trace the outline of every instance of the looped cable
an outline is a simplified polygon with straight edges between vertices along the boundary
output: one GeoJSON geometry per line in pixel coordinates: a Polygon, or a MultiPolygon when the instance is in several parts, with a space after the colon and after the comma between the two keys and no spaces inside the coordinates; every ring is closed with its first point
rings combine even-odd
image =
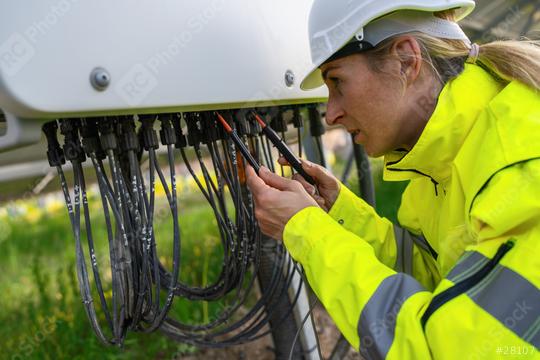
{"type": "MultiPolygon", "coordinates": [[[[102,343],[122,346],[129,329],[149,333],[159,329],[174,339],[197,346],[215,348],[241,344],[258,339],[289,320],[302,288],[302,282],[295,284],[294,295],[288,300],[288,291],[298,270],[282,246],[268,239],[264,240],[255,220],[253,199],[244,181],[245,158],[238,155],[235,145],[218,126],[211,112],[202,113],[141,115],[138,135],[134,116],[79,119],[61,119],[60,129],[65,141],[63,149],[58,141],[58,124],[55,120],[44,127],[48,142],[48,158],[51,166],[57,167],[74,236],[81,298],[92,328],[102,343]],[[198,286],[181,280],[181,255],[188,244],[181,240],[176,153],[179,149],[185,167],[211,209],[221,241],[223,258],[215,278],[198,286]],[[219,309],[213,317],[196,324],[185,323],[175,319],[171,311],[176,296],[190,302],[204,301],[219,309]],[[91,160],[97,184],[105,222],[106,236],[98,238],[90,211],[92,199],[87,196],[86,176],[88,171],[83,165],[87,158],[91,160]],[[171,270],[161,262],[161,248],[154,227],[162,219],[172,222],[172,231],[169,236],[172,245],[171,270]],[[104,276],[96,257],[98,246],[103,246],[109,258],[110,278],[104,276]],[[170,211],[158,213],[156,187],[161,185],[170,211]],[[74,172],[72,195],[62,166],[68,159],[74,172]],[[162,168],[157,151],[160,145],[167,147],[165,168],[169,174],[162,168]],[[149,168],[144,172],[139,161],[146,152],[149,168]],[[255,296],[255,282],[264,276],[264,285],[255,296]],[[161,122],[161,145],[154,127],[154,122],[161,122]],[[186,154],[188,145],[194,153],[193,161],[186,154]],[[200,169],[200,175],[195,172],[191,162],[196,162],[200,169]],[[271,249],[263,248],[265,241],[275,245],[271,249]],[[183,135],[182,120],[187,127],[187,138],[183,135]],[[90,258],[86,257],[82,245],[87,245],[90,258]],[[94,282],[89,274],[88,263],[91,267],[94,282]],[[111,167],[106,172],[104,161],[111,167]],[[286,301],[275,301],[285,296],[286,301]],[[258,301],[250,303],[256,295],[258,301]]],[[[270,143],[248,119],[247,112],[235,114],[229,112],[226,120],[242,131],[239,139],[255,157],[254,161],[273,168],[274,161],[270,143]]],[[[299,129],[303,126],[298,115],[294,124],[299,129]]]]}

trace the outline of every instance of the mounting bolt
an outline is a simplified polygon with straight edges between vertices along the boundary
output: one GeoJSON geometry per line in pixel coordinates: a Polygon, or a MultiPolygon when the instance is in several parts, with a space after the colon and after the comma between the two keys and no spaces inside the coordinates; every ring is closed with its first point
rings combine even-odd
{"type": "Polygon", "coordinates": [[[102,68],[96,68],[91,72],[90,77],[90,81],[95,90],[100,91],[104,91],[109,85],[111,81],[111,77],[108,71],[102,68]]]}
{"type": "Polygon", "coordinates": [[[285,74],[285,82],[287,87],[291,87],[293,86],[295,81],[295,77],[294,73],[290,70],[287,70],[285,74]]]}

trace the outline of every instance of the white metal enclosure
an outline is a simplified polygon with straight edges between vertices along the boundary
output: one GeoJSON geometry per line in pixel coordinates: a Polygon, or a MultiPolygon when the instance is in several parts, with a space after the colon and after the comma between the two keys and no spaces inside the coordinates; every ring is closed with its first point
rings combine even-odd
{"type": "Polygon", "coordinates": [[[7,118],[7,134],[0,138],[0,150],[36,142],[40,136],[35,120],[80,116],[192,111],[317,102],[325,99],[325,89],[309,92],[300,91],[298,79],[308,71],[310,64],[307,23],[311,0],[275,1],[206,0],[190,1],[166,0],[157,1],[144,0],[134,1],[31,0],[23,2],[4,2],[0,7],[0,106],[7,118]],[[91,76],[98,76],[104,87],[92,86],[91,76]]]}

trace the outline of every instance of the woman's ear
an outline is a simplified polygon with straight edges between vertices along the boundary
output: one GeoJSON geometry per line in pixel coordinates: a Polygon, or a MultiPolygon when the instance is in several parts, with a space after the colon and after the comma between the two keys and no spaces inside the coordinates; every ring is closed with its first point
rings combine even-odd
{"type": "Polygon", "coordinates": [[[400,72],[402,77],[406,82],[407,86],[409,86],[416,82],[420,74],[422,63],[422,54],[420,46],[417,40],[411,36],[400,36],[394,43],[391,50],[392,54],[400,61],[400,72]]]}

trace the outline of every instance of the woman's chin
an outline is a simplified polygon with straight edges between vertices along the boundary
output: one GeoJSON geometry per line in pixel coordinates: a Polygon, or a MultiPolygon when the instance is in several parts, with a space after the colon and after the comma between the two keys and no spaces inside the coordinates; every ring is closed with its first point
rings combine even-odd
{"type": "Polygon", "coordinates": [[[365,148],[364,149],[369,156],[371,156],[372,150],[370,144],[370,143],[364,133],[360,132],[356,134],[355,133],[353,140],[355,144],[361,145],[365,148]]]}
{"type": "Polygon", "coordinates": [[[356,143],[363,146],[365,151],[368,156],[372,158],[376,158],[384,156],[389,152],[384,149],[382,149],[374,147],[370,142],[366,142],[360,143],[355,140],[355,144],[356,143]]]}

